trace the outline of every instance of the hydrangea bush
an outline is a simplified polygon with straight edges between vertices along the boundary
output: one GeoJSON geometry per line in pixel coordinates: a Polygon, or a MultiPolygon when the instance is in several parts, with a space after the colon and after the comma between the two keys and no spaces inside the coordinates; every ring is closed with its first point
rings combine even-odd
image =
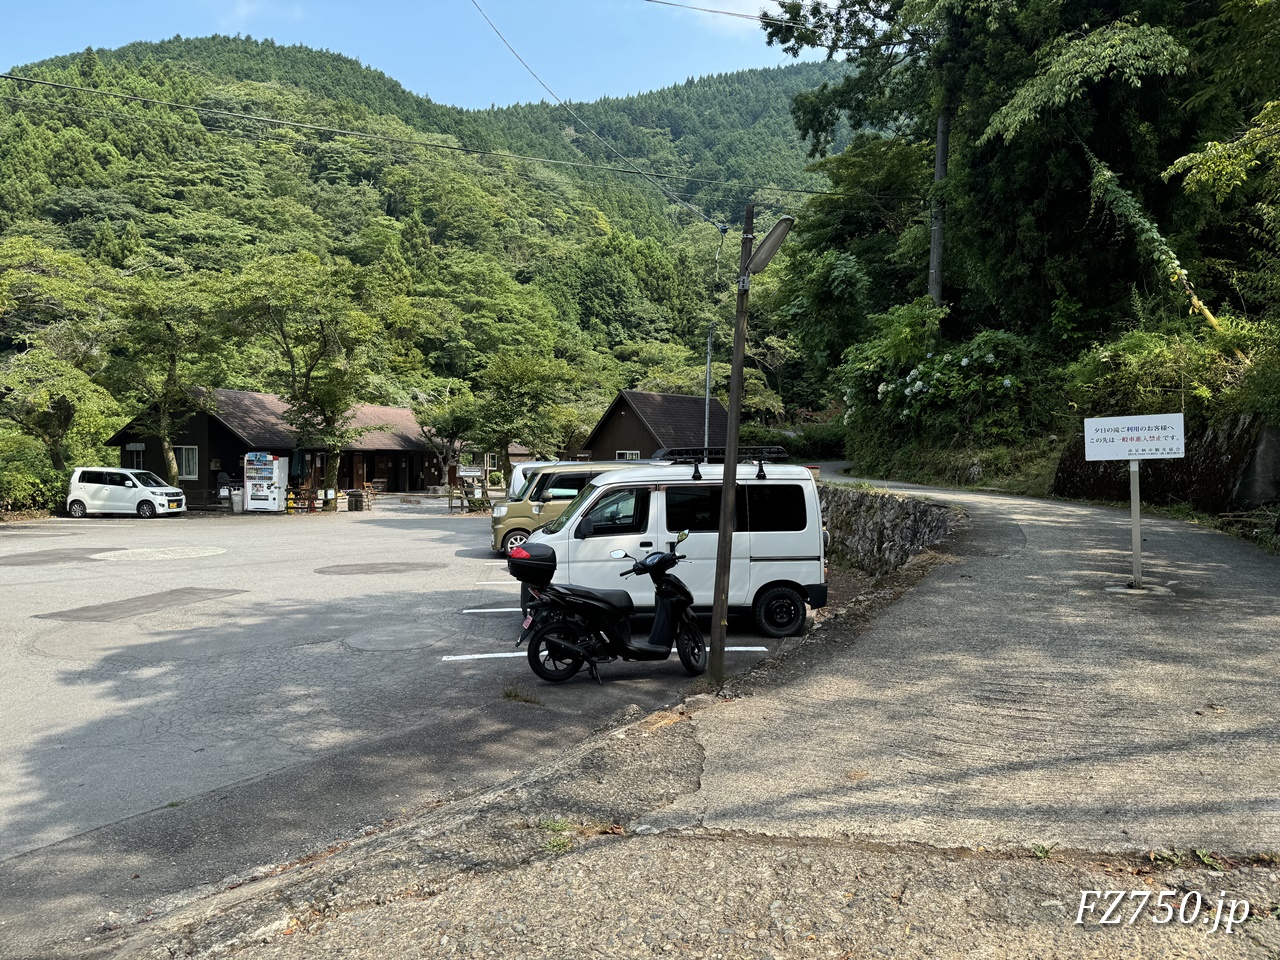
{"type": "Polygon", "coordinates": [[[945,311],[924,300],[895,308],[876,318],[880,335],[846,350],[842,370],[845,385],[846,425],[857,428],[877,427],[917,439],[936,439],[949,444],[1005,444],[1022,442],[1045,415],[1034,409],[1035,351],[1026,340],[1008,331],[986,330],[961,343],[946,343],[939,330],[945,311]]]}

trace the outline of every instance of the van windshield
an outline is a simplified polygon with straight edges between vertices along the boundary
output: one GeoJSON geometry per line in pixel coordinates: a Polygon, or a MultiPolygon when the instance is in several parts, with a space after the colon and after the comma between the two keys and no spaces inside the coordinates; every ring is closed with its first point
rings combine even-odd
{"type": "Polygon", "coordinates": [[[538,471],[532,471],[525,475],[519,486],[514,493],[509,499],[513,501],[520,501],[524,500],[531,486],[538,475],[538,471]]]}
{"type": "Polygon", "coordinates": [[[169,484],[156,475],[147,471],[136,471],[131,474],[136,480],[144,486],[151,488],[168,487],[169,484]]]}
{"type": "Polygon", "coordinates": [[[559,517],[542,527],[541,529],[549,533],[557,533],[565,527],[576,514],[583,503],[591,497],[598,489],[597,484],[593,481],[587,483],[582,489],[568,504],[559,517]]]}

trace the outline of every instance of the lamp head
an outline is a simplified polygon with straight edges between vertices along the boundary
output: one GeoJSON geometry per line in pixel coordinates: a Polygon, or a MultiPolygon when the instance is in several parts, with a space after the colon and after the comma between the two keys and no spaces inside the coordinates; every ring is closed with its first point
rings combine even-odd
{"type": "Polygon", "coordinates": [[[752,253],[747,264],[747,272],[754,275],[760,273],[768,264],[774,256],[794,223],[794,218],[790,216],[783,216],[775,223],[773,227],[752,253]]]}

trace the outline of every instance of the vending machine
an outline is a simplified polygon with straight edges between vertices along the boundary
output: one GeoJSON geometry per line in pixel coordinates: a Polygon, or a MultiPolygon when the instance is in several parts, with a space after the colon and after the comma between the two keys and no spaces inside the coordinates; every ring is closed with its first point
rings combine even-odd
{"type": "Polygon", "coordinates": [[[288,458],[265,453],[249,452],[244,459],[244,510],[250,511],[281,512],[285,510],[288,475],[288,458]]]}

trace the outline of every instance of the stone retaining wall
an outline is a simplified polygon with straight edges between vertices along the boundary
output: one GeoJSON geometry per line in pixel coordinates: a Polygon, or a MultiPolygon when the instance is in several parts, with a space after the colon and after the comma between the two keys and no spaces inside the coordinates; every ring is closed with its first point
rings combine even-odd
{"type": "Polygon", "coordinates": [[[852,487],[819,484],[819,496],[830,537],[828,556],[833,563],[855,567],[877,577],[896,571],[912,556],[944,539],[962,516],[944,505],[906,498],[889,492],[869,492],[852,487]]]}

